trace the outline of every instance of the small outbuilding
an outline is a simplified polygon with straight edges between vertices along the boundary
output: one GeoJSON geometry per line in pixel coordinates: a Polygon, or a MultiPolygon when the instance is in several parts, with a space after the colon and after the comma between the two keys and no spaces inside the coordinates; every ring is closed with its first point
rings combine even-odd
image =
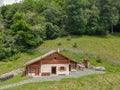
{"type": "Polygon", "coordinates": [[[25,75],[28,76],[46,76],[61,75],[69,75],[69,72],[72,71],[76,71],[78,64],[79,63],[67,57],[60,53],[56,50],[52,50],[54,51],[51,51],[42,56],[39,57],[31,60],[26,63],[25,66],[25,75]]]}

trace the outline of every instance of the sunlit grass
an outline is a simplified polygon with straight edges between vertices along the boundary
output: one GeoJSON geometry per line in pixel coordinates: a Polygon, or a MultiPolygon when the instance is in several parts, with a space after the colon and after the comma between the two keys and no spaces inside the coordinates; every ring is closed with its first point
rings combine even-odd
{"type": "MultiPolygon", "coordinates": [[[[88,36],[84,36],[82,37],[76,37],[72,38],[69,40],[68,41],[66,36],[66,38],[58,38],[54,40],[50,40],[46,41],[40,46],[35,50],[50,50],[60,48],[70,48],[70,49],[86,51],[86,52],[94,54],[98,56],[97,58],[87,55],[78,53],[66,52],[64,51],[60,53],[64,54],[66,56],[79,62],[81,62],[85,59],[91,60],[90,61],[90,63],[95,66],[103,66],[106,68],[107,72],[107,74],[101,75],[93,75],[85,76],[80,78],[74,79],[64,79],[60,81],[48,82],[36,83],[28,84],[12,88],[6,90],[63,90],[64,87],[64,90],[119,90],[120,86],[118,84],[120,83],[119,78],[120,80],[120,73],[119,65],[114,64],[109,62],[104,61],[102,58],[106,57],[113,60],[120,61],[120,56],[119,58],[120,52],[120,37],[116,37],[112,36],[108,37],[98,37],[88,36]],[[77,43],[77,47],[75,49],[73,46],[74,43],[77,43]],[[101,63],[99,63],[95,60],[100,59],[101,59],[101,63]],[[60,41],[61,45],[57,45],[60,41]]],[[[9,58],[6,59],[6,62],[0,62],[0,74],[2,74],[15,69],[22,68],[24,67],[24,65],[27,61],[39,56],[40,56],[45,53],[36,52],[32,52],[34,53],[21,53],[17,54],[17,59],[16,56],[9,58]],[[14,61],[9,61],[9,60],[13,60],[14,61]]],[[[4,85],[17,82],[26,79],[19,75],[17,76],[14,77],[14,78],[4,82],[0,84],[0,85],[4,85]]]]}
{"type": "Polygon", "coordinates": [[[70,58],[79,62],[83,62],[84,58],[85,59],[89,60],[91,65],[94,66],[104,66],[108,72],[120,72],[120,68],[119,70],[120,66],[119,64],[117,65],[113,63],[102,60],[104,59],[97,58],[92,57],[87,55],[79,54],[67,52],[62,52],[63,55],[64,53],[64,55],[69,57],[70,58]],[[101,62],[100,63],[96,61],[99,59],[100,59],[101,62]]]}
{"type": "MultiPolygon", "coordinates": [[[[45,41],[42,45],[35,49],[38,50],[50,50],[60,48],[70,48],[76,50],[81,50],[86,51],[88,52],[96,55],[103,58],[106,57],[115,61],[116,59],[116,61],[120,61],[120,56],[119,58],[120,52],[120,37],[115,36],[103,37],[87,36],[83,36],[79,37],[72,37],[69,41],[68,39],[67,41],[68,37],[60,38],[58,38],[54,40],[49,40],[45,41]],[[74,43],[77,43],[77,47],[75,49],[73,46],[74,43]],[[59,42],[61,42],[61,45],[58,45],[59,42]]],[[[37,52],[33,52],[35,53],[23,53],[17,54],[17,59],[16,57],[14,58],[15,57],[7,58],[6,61],[8,62],[1,62],[0,60],[0,74],[2,74],[15,69],[24,67],[24,65],[26,62],[27,61],[34,58],[39,56],[43,54],[44,53],[37,52]],[[8,61],[12,58],[13,61],[8,61]]],[[[82,58],[79,58],[83,56],[79,55],[79,57],[77,57],[71,54],[70,56],[74,57],[72,58],[78,60],[82,58]]],[[[89,59],[90,58],[86,55],[85,59],[89,59]]]]}
{"type": "Polygon", "coordinates": [[[23,77],[22,74],[19,74],[10,79],[3,82],[0,82],[0,86],[1,86],[14,83],[24,80],[29,79],[27,77],[23,77]]]}
{"type": "Polygon", "coordinates": [[[63,79],[59,81],[53,81],[45,82],[33,83],[24,85],[11,88],[5,90],[119,90],[120,86],[119,83],[120,85],[120,75],[118,74],[103,74],[101,75],[92,75],[84,76],[80,78],[72,79],[74,78],[68,79],[63,79]]]}
{"type": "MultiPolygon", "coordinates": [[[[101,63],[98,63],[96,60],[98,59],[96,58],[85,55],[73,53],[67,52],[63,51],[65,52],[60,52],[66,56],[79,62],[81,62],[85,59],[86,59],[90,60],[90,64],[94,66],[104,66],[106,69],[107,75],[108,73],[111,74],[111,72],[113,76],[113,73],[115,77],[119,75],[120,73],[119,65],[114,64],[109,62],[103,61],[101,58],[101,63]]],[[[70,87],[69,89],[71,88],[76,89],[77,87],[75,83],[76,82],[78,83],[78,82],[79,78],[81,80],[79,77],[78,81],[77,79],[68,79],[63,79],[63,80],[59,82],[55,81],[56,82],[51,82],[39,83],[41,84],[38,86],[37,86],[39,89],[39,86],[40,86],[40,90],[41,90],[41,86],[43,88],[42,86],[46,85],[48,88],[52,83],[53,87],[55,83],[55,86],[57,82],[58,83],[57,85],[60,83],[61,85],[63,81],[65,80],[65,81],[67,80],[69,83],[74,85],[74,87],[70,87]],[[71,81],[73,80],[73,82],[71,81]],[[77,81],[75,81],[76,80],[77,80],[77,81]]],[[[21,81],[28,78],[24,77],[23,78],[21,74],[20,74],[11,79],[7,81],[0,83],[1,87],[3,85],[15,83],[21,81]]],[[[34,84],[33,82],[32,86],[31,84],[28,84],[24,86],[20,86],[19,85],[20,89],[21,90],[23,89],[21,87],[26,88],[22,90],[31,90],[34,89],[33,90],[37,90],[32,88],[36,87],[35,86],[39,84],[37,83],[34,84]],[[30,88],[31,86],[31,89],[30,88]]],[[[90,76],[92,80],[92,78],[93,78],[92,82],[94,80],[95,76],[95,75],[92,76],[90,76]]],[[[60,84],[58,87],[62,86],[61,87],[64,85],[61,86],[60,84]]],[[[54,90],[57,90],[55,89],[51,88],[54,90]]],[[[79,83],[81,84],[82,85],[80,81],[79,83]]],[[[65,83],[66,85],[68,84],[66,83],[65,83]]],[[[49,88],[45,89],[48,90],[48,89],[49,88]]],[[[85,77],[87,77],[86,75],[85,77]]],[[[82,76],[81,78],[83,78],[82,76]]],[[[87,83],[86,81],[85,83],[87,83]]],[[[9,90],[8,88],[7,90],[9,90]]],[[[11,88],[10,90],[12,90],[11,88]]],[[[15,90],[14,88],[13,90],[15,90]]],[[[89,78],[89,75],[88,76],[89,78]]],[[[106,79],[106,76],[105,77],[106,79]]]]}
{"type": "Polygon", "coordinates": [[[103,58],[108,58],[112,60],[120,61],[120,37],[114,36],[103,37],[87,36],[83,36],[79,37],[72,37],[71,40],[68,41],[66,36],[66,38],[58,38],[54,40],[50,40],[46,41],[40,46],[36,49],[39,50],[47,49],[50,50],[60,48],[70,48],[76,50],[82,50],[96,55],[103,58]],[[73,45],[75,43],[77,43],[77,48],[74,48],[73,45]],[[59,42],[61,42],[61,45],[58,45],[59,42]]]}
{"type": "Polygon", "coordinates": [[[42,53],[38,52],[40,53],[36,52],[38,53],[21,53],[17,54],[17,59],[16,56],[14,56],[10,58],[7,58],[5,62],[1,61],[0,62],[0,76],[2,74],[10,71],[13,70],[20,68],[23,68],[25,63],[29,60],[33,59],[34,58],[42,55],[42,53]],[[13,61],[8,61],[12,59],[11,58],[12,58],[13,61]],[[14,59],[14,57],[15,57],[15,58],[14,59]]]}

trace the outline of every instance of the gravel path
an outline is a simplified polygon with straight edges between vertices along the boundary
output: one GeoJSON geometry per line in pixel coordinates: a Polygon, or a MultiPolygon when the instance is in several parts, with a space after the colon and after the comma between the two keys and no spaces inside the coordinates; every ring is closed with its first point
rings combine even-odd
{"type": "Polygon", "coordinates": [[[48,76],[36,77],[26,80],[25,80],[15,83],[2,86],[0,86],[0,90],[5,89],[12,87],[13,87],[25,84],[30,83],[38,82],[51,81],[58,81],[64,78],[76,78],[87,75],[92,74],[102,74],[106,72],[104,71],[97,71],[89,69],[85,69],[82,71],[72,72],[71,71],[69,76],[48,76]]]}

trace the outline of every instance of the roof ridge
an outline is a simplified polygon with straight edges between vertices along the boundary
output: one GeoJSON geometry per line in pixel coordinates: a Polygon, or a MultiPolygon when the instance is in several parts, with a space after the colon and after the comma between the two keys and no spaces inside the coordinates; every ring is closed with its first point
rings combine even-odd
{"type": "Polygon", "coordinates": [[[29,60],[31,61],[26,62],[25,66],[26,65],[28,65],[37,61],[40,60],[45,57],[53,53],[58,52],[57,50],[52,50],[48,52],[49,53],[44,54],[41,56],[34,59],[29,60]]]}

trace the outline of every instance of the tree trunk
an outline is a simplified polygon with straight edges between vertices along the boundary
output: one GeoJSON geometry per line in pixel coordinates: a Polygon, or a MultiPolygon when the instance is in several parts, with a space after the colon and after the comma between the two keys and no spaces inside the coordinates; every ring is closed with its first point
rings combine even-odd
{"type": "Polygon", "coordinates": [[[113,25],[111,23],[111,33],[112,35],[114,31],[113,30],[113,25]]]}

